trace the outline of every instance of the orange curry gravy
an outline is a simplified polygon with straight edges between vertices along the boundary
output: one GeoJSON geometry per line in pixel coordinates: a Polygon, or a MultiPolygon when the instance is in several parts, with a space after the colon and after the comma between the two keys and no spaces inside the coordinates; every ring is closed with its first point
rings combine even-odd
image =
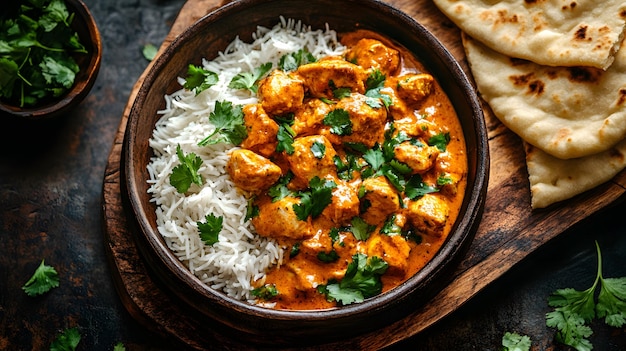
{"type": "Polygon", "coordinates": [[[341,57],[324,58],[289,72],[274,70],[258,84],[259,103],[243,107],[248,136],[232,154],[227,169],[236,185],[251,195],[252,205],[259,211],[251,220],[259,235],[274,238],[288,250],[282,265],[269,271],[265,279],[255,282],[255,286],[275,286],[278,295],[258,303],[278,309],[301,310],[333,308],[339,303],[331,302],[316,288],[342,279],[356,252],[381,258],[389,265],[382,277],[382,293],[397,286],[423,268],[444,242],[455,221],[465,193],[467,166],[464,136],[454,109],[438,83],[407,50],[372,32],[360,30],[343,35],[342,42],[348,49],[341,57]],[[382,150],[385,140],[403,135],[391,148],[394,160],[377,169],[400,164],[405,184],[416,175],[421,176],[422,182],[437,191],[417,196],[401,191],[381,172],[377,173],[359,148],[382,150]],[[301,192],[307,191],[313,178],[332,185],[332,201],[320,211],[301,220],[294,209],[302,204],[301,192]],[[365,96],[368,78],[376,70],[385,75],[384,87],[379,91],[388,97],[392,104],[372,107],[365,96]],[[337,131],[327,117],[333,110],[344,110],[350,118],[351,130],[337,131]],[[293,151],[283,150],[280,142],[286,120],[293,133],[293,151]],[[351,228],[358,224],[365,225],[367,235],[357,240],[351,228]],[[444,152],[436,146],[433,140],[450,136],[444,152]],[[350,163],[350,159],[359,166],[350,173],[341,171],[341,165],[350,163]],[[385,223],[394,225],[391,233],[380,233],[385,223]],[[295,256],[287,254],[295,247],[295,256]]]}

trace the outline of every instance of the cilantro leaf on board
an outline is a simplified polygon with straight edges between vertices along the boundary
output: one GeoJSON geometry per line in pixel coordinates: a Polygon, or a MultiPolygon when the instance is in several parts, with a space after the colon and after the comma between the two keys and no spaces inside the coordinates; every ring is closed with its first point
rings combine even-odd
{"type": "Polygon", "coordinates": [[[173,168],[172,172],[170,175],[170,184],[175,187],[179,193],[184,193],[188,191],[192,183],[199,185],[199,186],[203,184],[204,180],[202,176],[198,171],[202,165],[203,161],[201,158],[194,153],[184,154],[180,145],[177,145],[177,154],[180,164],[173,168]]]}
{"type": "Polygon", "coordinates": [[[331,126],[331,133],[343,136],[352,134],[352,122],[347,111],[343,109],[335,109],[330,112],[324,117],[323,121],[324,125],[331,126]]]}
{"type": "Polygon", "coordinates": [[[81,335],[76,327],[74,327],[65,330],[57,336],[55,340],[50,344],[50,351],[75,351],[81,339],[81,335]]]}
{"type": "Polygon", "coordinates": [[[521,335],[516,333],[506,332],[502,338],[502,347],[503,345],[502,351],[530,351],[531,342],[531,338],[525,335],[521,335]]]}
{"type": "Polygon", "coordinates": [[[200,66],[189,64],[183,87],[188,90],[193,91],[197,95],[203,91],[218,83],[219,79],[218,74],[214,72],[207,70],[200,66]]]}
{"type": "Polygon", "coordinates": [[[329,301],[335,301],[342,305],[346,305],[354,303],[359,303],[370,297],[380,294],[382,291],[382,283],[380,277],[386,272],[388,265],[385,261],[376,256],[369,257],[362,253],[358,253],[352,256],[352,261],[348,266],[345,274],[339,283],[331,282],[325,285],[318,285],[318,292],[324,294],[329,301]]]}
{"type": "Polygon", "coordinates": [[[205,217],[205,222],[197,222],[197,225],[199,232],[200,237],[203,242],[208,245],[211,246],[218,242],[219,242],[219,234],[223,227],[223,217],[212,214],[207,214],[205,217]]]}
{"type": "Polygon", "coordinates": [[[119,342],[114,346],[114,347],[113,351],[126,351],[126,349],[123,343],[119,342]]]}
{"type": "Polygon", "coordinates": [[[41,295],[59,286],[59,279],[57,271],[53,267],[46,265],[43,259],[33,275],[22,287],[22,288],[28,296],[35,297],[33,296],[41,295]]]}
{"type": "Polygon", "coordinates": [[[158,49],[154,44],[148,43],[143,46],[142,50],[142,54],[146,60],[151,61],[156,57],[158,50],[158,49]]]}
{"type": "Polygon", "coordinates": [[[592,344],[587,338],[592,334],[592,330],[587,324],[595,318],[604,318],[606,324],[615,327],[623,327],[626,323],[626,277],[620,278],[604,278],[602,274],[602,257],[599,243],[595,242],[598,260],[596,277],[591,287],[583,291],[579,291],[571,288],[559,289],[549,296],[548,303],[554,310],[546,314],[546,325],[557,329],[556,340],[566,345],[572,346],[579,351],[588,351],[592,349],[592,344]],[[597,305],[595,301],[595,293],[598,287],[600,288],[597,305]]]}
{"type": "Polygon", "coordinates": [[[208,136],[198,143],[199,146],[205,146],[220,143],[229,143],[238,146],[247,136],[247,130],[244,124],[244,116],[241,105],[237,105],[233,106],[232,102],[228,101],[215,101],[214,109],[209,116],[209,121],[215,126],[215,130],[208,136]],[[213,137],[219,134],[219,136],[215,138],[213,137]]]}
{"type": "Polygon", "coordinates": [[[228,86],[229,88],[236,89],[250,90],[254,93],[256,93],[258,89],[258,82],[272,67],[272,62],[267,62],[259,67],[255,68],[253,72],[244,72],[240,73],[233,77],[231,81],[228,86]]]}

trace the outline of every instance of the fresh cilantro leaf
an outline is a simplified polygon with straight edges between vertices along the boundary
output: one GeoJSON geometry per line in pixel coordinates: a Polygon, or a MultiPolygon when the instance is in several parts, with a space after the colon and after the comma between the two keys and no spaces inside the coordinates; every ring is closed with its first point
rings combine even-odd
{"type": "MultiPolygon", "coordinates": [[[[392,163],[386,163],[381,168],[381,172],[394,187],[399,192],[406,191],[407,182],[404,176],[407,173],[404,173],[392,166],[392,163]]],[[[400,165],[400,163],[397,164],[400,165]]]]}
{"type": "Polygon", "coordinates": [[[503,345],[502,351],[530,351],[531,341],[530,337],[525,335],[521,335],[516,333],[506,332],[502,338],[502,347],[503,345]]]}
{"type": "Polygon", "coordinates": [[[64,330],[61,334],[59,334],[56,338],[50,345],[50,351],[74,351],[78,345],[81,339],[81,335],[76,327],[64,330]]]}
{"type": "Polygon", "coordinates": [[[22,288],[28,296],[35,297],[33,296],[41,295],[59,286],[59,279],[57,271],[52,267],[45,264],[43,259],[40,264],[36,270],[31,278],[26,282],[22,288]]]}
{"type": "Polygon", "coordinates": [[[232,79],[228,86],[229,88],[236,89],[246,89],[256,93],[258,89],[258,82],[272,67],[272,62],[268,62],[256,68],[255,67],[254,72],[243,72],[238,74],[234,77],[232,79]]]}
{"type": "Polygon", "coordinates": [[[310,147],[311,151],[316,158],[321,159],[325,156],[326,147],[323,143],[316,141],[314,141],[310,147]]]}
{"type": "MultiPolygon", "coordinates": [[[[75,79],[75,74],[79,71],[79,67],[73,59],[69,60],[62,57],[54,57],[51,55],[43,57],[42,62],[38,65],[47,84],[59,86],[67,89],[71,88],[75,79]]],[[[53,96],[59,96],[65,91],[62,89],[58,90],[52,89],[53,96]]]]}
{"type": "Polygon", "coordinates": [[[292,258],[299,254],[300,250],[300,244],[302,244],[298,242],[294,244],[293,244],[290,251],[289,256],[291,258],[292,258]]]}
{"type": "Polygon", "coordinates": [[[145,59],[149,61],[151,61],[156,57],[158,50],[158,48],[154,45],[150,43],[148,43],[144,45],[142,49],[142,53],[145,59]]]}
{"type": "Polygon", "coordinates": [[[172,172],[170,175],[170,184],[175,187],[179,193],[184,193],[188,191],[192,183],[199,185],[199,186],[203,184],[204,180],[202,176],[198,171],[202,165],[203,162],[201,158],[194,153],[184,154],[180,145],[177,145],[177,154],[180,164],[173,168],[172,172]]]}
{"type": "Polygon", "coordinates": [[[254,198],[250,198],[248,201],[246,211],[245,221],[247,221],[258,216],[260,211],[259,206],[255,205],[254,202],[254,198]]]}
{"type": "Polygon", "coordinates": [[[402,233],[402,228],[396,224],[396,214],[392,214],[384,223],[380,230],[380,234],[385,234],[390,236],[403,234],[402,233]]]}
{"type": "Polygon", "coordinates": [[[423,182],[422,178],[419,174],[415,174],[410,178],[405,187],[405,194],[409,199],[414,200],[419,198],[426,194],[437,192],[440,190],[438,188],[427,184],[423,182]]]}
{"type": "Polygon", "coordinates": [[[324,117],[323,121],[324,125],[331,126],[331,132],[338,135],[343,136],[352,134],[352,122],[347,111],[342,109],[335,109],[330,112],[324,117]]]}
{"type": "Polygon", "coordinates": [[[316,62],[316,58],[305,48],[292,53],[284,55],[279,59],[279,68],[286,72],[292,71],[296,70],[299,66],[310,63],[316,62]]]}
{"type": "Polygon", "coordinates": [[[370,73],[366,81],[366,89],[365,96],[367,97],[366,104],[373,108],[380,108],[384,105],[386,108],[390,106],[392,102],[391,98],[389,95],[381,93],[381,89],[384,88],[384,84],[386,77],[380,70],[377,69],[370,73]]]}
{"type": "Polygon", "coordinates": [[[125,346],[122,344],[124,343],[118,342],[114,347],[113,351],[126,351],[125,346]]]}
{"type": "Polygon", "coordinates": [[[197,95],[203,91],[213,86],[218,83],[219,79],[218,74],[214,72],[207,70],[200,66],[189,64],[186,77],[183,86],[185,89],[193,91],[197,95]]]}
{"type": "Polygon", "coordinates": [[[200,237],[203,242],[208,245],[211,246],[218,242],[219,242],[219,234],[223,227],[223,217],[212,214],[207,214],[205,217],[205,223],[197,222],[200,237]]]}
{"type": "Polygon", "coordinates": [[[436,181],[437,186],[441,187],[442,186],[446,185],[453,184],[453,180],[451,177],[444,174],[440,174],[442,175],[439,175],[436,181]]]}
{"type": "Polygon", "coordinates": [[[325,285],[318,285],[318,292],[325,294],[328,301],[335,301],[342,305],[362,302],[366,298],[376,296],[382,292],[382,283],[380,278],[386,271],[388,267],[387,263],[378,257],[374,256],[369,258],[361,252],[352,256],[352,261],[348,266],[345,274],[342,280],[338,283],[333,282],[325,285]]]}
{"type": "Polygon", "coordinates": [[[350,96],[351,94],[351,89],[346,87],[342,87],[344,88],[337,88],[332,91],[333,95],[334,98],[339,99],[345,98],[350,96]]]}
{"type": "Polygon", "coordinates": [[[339,259],[339,256],[335,250],[334,249],[329,252],[328,253],[323,251],[322,251],[317,254],[317,259],[322,262],[326,263],[330,263],[335,262],[339,259]]]}
{"type": "Polygon", "coordinates": [[[299,219],[304,221],[310,216],[313,218],[317,218],[332,201],[332,191],[337,185],[334,181],[322,179],[316,176],[309,181],[309,190],[300,193],[300,204],[293,205],[293,209],[299,219]]]}
{"type": "Polygon", "coordinates": [[[385,161],[383,153],[379,148],[374,148],[367,150],[363,155],[363,157],[368,164],[376,171],[379,170],[385,161]]]}
{"type": "Polygon", "coordinates": [[[386,79],[386,76],[378,69],[373,70],[368,76],[366,80],[366,90],[369,90],[383,87],[386,79]]]}
{"type": "Polygon", "coordinates": [[[280,177],[278,181],[271,187],[270,187],[268,191],[268,195],[272,198],[272,202],[275,202],[279,200],[284,198],[284,197],[292,195],[292,191],[287,188],[287,184],[293,179],[293,173],[289,172],[288,173],[280,177]]]}
{"type": "Polygon", "coordinates": [[[293,154],[295,150],[293,146],[294,138],[297,134],[295,132],[288,124],[284,123],[279,125],[279,129],[277,133],[277,138],[278,142],[276,148],[277,153],[283,151],[289,155],[293,154]]]}
{"type": "Polygon", "coordinates": [[[598,264],[596,277],[591,287],[581,292],[571,288],[559,289],[549,296],[548,303],[554,310],[546,314],[546,325],[557,329],[556,340],[562,343],[573,347],[580,351],[587,351],[592,349],[591,343],[587,339],[592,333],[591,327],[585,325],[596,317],[605,319],[606,324],[615,327],[623,327],[626,323],[626,278],[604,278],[602,274],[602,259],[600,247],[596,241],[598,264]],[[598,285],[600,289],[597,305],[594,299],[598,285]]]}
{"type": "Polygon", "coordinates": [[[429,138],[428,143],[428,145],[432,146],[436,146],[441,152],[445,152],[448,144],[450,141],[450,133],[439,133],[429,138]]]}
{"type": "Polygon", "coordinates": [[[275,285],[271,284],[266,284],[262,286],[254,289],[251,292],[252,295],[259,298],[263,300],[269,300],[277,296],[278,294],[278,290],[277,290],[275,285]]]}
{"type": "Polygon", "coordinates": [[[227,101],[215,101],[214,110],[209,116],[209,121],[215,126],[215,130],[208,136],[198,143],[199,146],[206,146],[223,142],[238,145],[247,137],[247,130],[244,124],[244,116],[241,105],[233,106],[231,102],[227,101]],[[219,133],[221,135],[216,138],[212,138],[219,133]]]}
{"type": "Polygon", "coordinates": [[[350,231],[352,232],[356,239],[362,241],[366,241],[374,230],[377,227],[369,224],[359,217],[354,217],[351,221],[350,231]]]}

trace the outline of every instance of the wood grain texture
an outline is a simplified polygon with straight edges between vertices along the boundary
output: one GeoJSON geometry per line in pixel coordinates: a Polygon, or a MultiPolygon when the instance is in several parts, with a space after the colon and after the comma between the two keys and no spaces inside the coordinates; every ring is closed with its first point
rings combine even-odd
{"type": "MultiPolygon", "coordinates": [[[[486,207],[479,230],[467,254],[451,277],[449,283],[427,306],[417,309],[407,317],[383,329],[348,340],[319,346],[319,350],[379,349],[416,334],[453,312],[487,286],[538,248],[550,241],[578,222],[614,202],[623,199],[626,191],[626,172],[622,172],[611,181],[568,201],[535,211],[531,210],[523,148],[521,140],[501,124],[485,105],[485,116],[489,132],[491,167],[486,207]]],[[[173,300],[149,274],[135,247],[120,194],[120,167],[122,143],[128,115],[145,72],[133,88],[108,159],[103,188],[103,209],[106,245],[119,295],[127,309],[138,321],[159,332],[167,334],[192,349],[206,349],[217,343],[228,349],[245,349],[253,347],[240,335],[233,335],[219,326],[197,323],[198,316],[173,300]]],[[[393,0],[388,2],[414,17],[440,39],[460,62],[465,71],[469,72],[460,40],[459,30],[428,0],[393,0]]],[[[188,26],[205,14],[223,4],[220,0],[189,0],[182,9],[163,46],[167,45],[188,26]]]]}

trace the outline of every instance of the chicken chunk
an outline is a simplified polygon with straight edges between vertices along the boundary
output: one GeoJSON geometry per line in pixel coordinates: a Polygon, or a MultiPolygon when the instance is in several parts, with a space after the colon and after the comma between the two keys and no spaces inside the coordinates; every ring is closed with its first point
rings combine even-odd
{"type": "Polygon", "coordinates": [[[407,74],[397,78],[396,89],[398,96],[409,103],[419,102],[433,92],[434,78],[429,74],[420,73],[422,74],[407,74]]]}
{"type": "Polygon", "coordinates": [[[347,142],[361,143],[365,145],[369,148],[373,147],[377,143],[381,143],[384,139],[385,126],[387,118],[387,112],[384,107],[374,108],[367,104],[367,97],[361,94],[351,94],[350,96],[342,99],[336,104],[336,109],[340,109],[347,112],[352,123],[351,134],[347,135],[341,137],[342,141],[347,142]]]}
{"type": "Polygon", "coordinates": [[[378,177],[365,179],[362,183],[365,193],[361,200],[366,211],[363,214],[363,218],[368,224],[375,225],[380,225],[386,220],[389,215],[399,210],[400,206],[399,202],[398,193],[385,177],[382,176],[378,177]]]}
{"type": "Polygon", "coordinates": [[[434,146],[430,146],[425,143],[421,143],[420,145],[415,145],[410,142],[405,141],[395,147],[394,151],[395,157],[397,160],[409,166],[412,170],[414,174],[426,172],[433,167],[439,154],[439,149],[434,146]]]}
{"type": "Polygon", "coordinates": [[[267,189],[279,179],[282,173],[281,168],[268,159],[249,150],[243,149],[237,149],[232,152],[227,164],[227,171],[236,186],[244,190],[258,194],[267,189]]]}
{"type": "Polygon", "coordinates": [[[306,99],[301,109],[296,111],[292,128],[297,136],[303,136],[319,134],[320,130],[326,128],[323,123],[323,119],[331,110],[330,105],[317,98],[306,99]]]}
{"type": "Polygon", "coordinates": [[[352,218],[359,215],[360,201],[356,190],[343,181],[337,180],[337,187],[333,189],[332,196],[332,202],[326,207],[322,213],[322,215],[328,218],[337,226],[348,225],[352,218]]]}
{"type": "Polygon", "coordinates": [[[446,201],[436,194],[427,194],[414,201],[410,200],[406,209],[406,214],[410,223],[418,230],[424,234],[439,237],[441,237],[449,216],[449,207],[446,201]]]}
{"type": "Polygon", "coordinates": [[[296,110],[302,106],[305,92],[303,82],[295,76],[280,70],[274,70],[266,77],[259,82],[258,93],[258,97],[262,106],[267,113],[272,116],[282,115],[296,110]]]}
{"type": "Polygon", "coordinates": [[[408,243],[402,236],[398,235],[390,236],[376,232],[367,240],[366,247],[367,256],[376,256],[382,258],[388,265],[387,273],[397,275],[402,277],[406,275],[408,267],[408,260],[411,249],[408,243]]]}
{"type": "Polygon", "coordinates": [[[394,74],[398,70],[400,63],[400,55],[398,51],[385,45],[379,40],[367,38],[362,38],[345,54],[347,60],[355,63],[369,70],[375,70],[377,69],[387,76],[394,74]]]}
{"type": "Polygon", "coordinates": [[[365,93],[365,87],[364,83],[367,78],[367,72],[361,67],[345,60],[339,57],[332,57],[327,59],[323,59],[316,62],[300,66],[297,71],[302,78],[310,94],[315,97],[323,97],[331,99],[334,97],[333,90],[340,88],[349,88],[352,92],[365,93]]]}
{"type": "Polygon", "coordinates": [[[258,234],[265,237],[278,238],[276,239],[285,238],[303,240],[312,236],[314,232],[310,219],[303,221],[298,218],[292,207],[301,203],[298,198],[288,196],[273,202],[270,198],[266,197],[261,198],[257,203],[259,210],[258,215],[252,218],[252,222],[258,234]]]}
{"type": "Polygon", "coordinates": [[[243,107],[244,119],[244,124],[247,130],[247,136],[243,141],[240,146],[245,149],[249,149],[266,157],[270,157],[275,151],[277,142],[278,124],[266,114],[264,108],[259,104],[250,104],[243,107]]]}
{"type": "Polygon", "coordinates": [[[307,136],[295,139],[293,143],[294,153],[286,156],[292,171],[296,178],[306,181],[306,185],[314,177],[324,178],[329,177],[334,180],[336,177],[336,167],[334,163],[334,158],[336,154],[335,150],[330,142],[323,135],[316,135],[312,136],[307,136]]]}

